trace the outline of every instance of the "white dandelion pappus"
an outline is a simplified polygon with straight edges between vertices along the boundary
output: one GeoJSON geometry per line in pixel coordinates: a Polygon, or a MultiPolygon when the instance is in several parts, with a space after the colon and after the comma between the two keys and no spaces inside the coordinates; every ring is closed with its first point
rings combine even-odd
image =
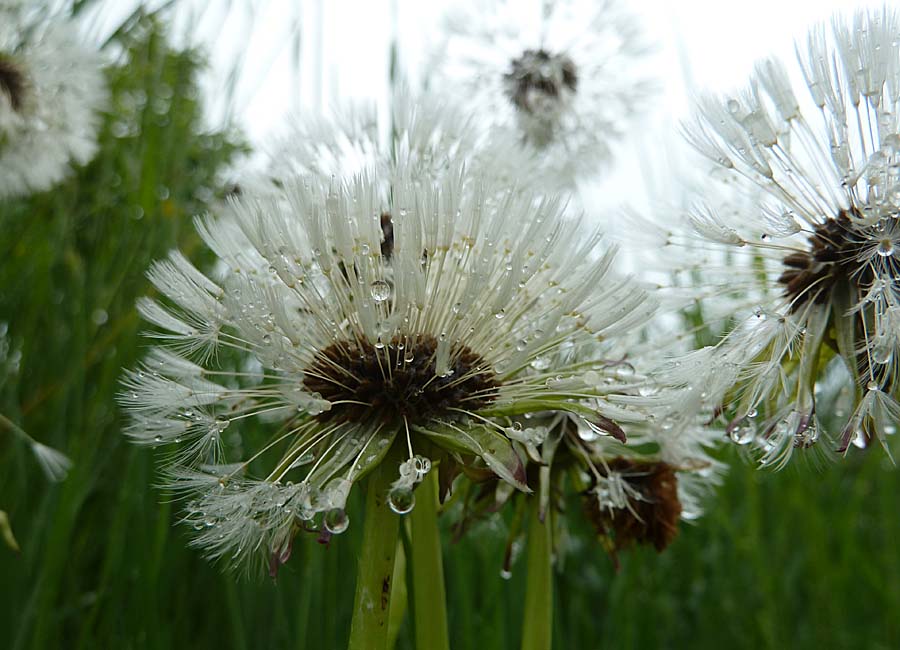
{"type": "Polygon", "coordinates": [[[294,118],[288,129],[270,147],[270,174],[275,178],[290,178],[297,175],[314,175],[324,179],[339,178],[348,179],[365,169],[376,170],[385,196],[390,192],[388,180],[402,168],[431,183],[465,162],[469,178],[491,178],[506,186],[527,186],[533,193],[540,178],[538,161],[534,152],[521,146],[509,132],[478,129],[474,117],[465,113],[462,107],[450,96],[438,93],[413,93],[406,83],[400,83],[393,92],[390,113],[380,119],[374,104],[336,106],[332,115],[306,115],[294,118]]]}
{"type": "Polygon", "coordinates": [[[162,344],[141,367],[127,375],[121,401],[133,420],[127,432],[137,443],[172,447],[171,488],[192,495],[186,519],[198,530],[196,545],[234,565],[267,558],[273,570],[286,560],[297,530],[314,528],[326,537],[348,527],[344,506],[351,486],[381,461],[392,447],[406,455],[388,498],[398,514],[413,508],[415,486],[441,457],[489,470],[515,488],[527,491],[524,462],[507,434],[510,417],[533,411],[567,411],[602,428],[609,422],[601,389],[576,379],[604,361],[581,360],[552,368],[543,361],[565,345],[578,351],[646,319],[653,308],[643,293],[612,273],[613,251],[598,254],[599,235],[584,236],[575,223],[561,221],[559,201],[510,192],[500,201],[497,186],[476,187],[458,170],[434,184],[395,178],[388,210],[394,217],[390,255],[384,254],[381,184],[367,175],[342,183],[314,179],[286,181],[282,196],[243,196],[232,203],[229,218],[197,220],[201,236],[229,270],[221,280],[208,279],[178,253],[152,267],[150,278],[167,300],[143,300],[139,310],[158,328],[162,344]],[[272,434],[237,458],[221,436],[225,428],[243,444],[260,428],[272,434]],[[264,370],[249,374],[225,360],[232,354],[256,359],[264,370]],[[560,374],[574,378],[565,387],[553,381],[560,374]]]}
{"type": "Polygon", "coordinates": [[[543,171],[567,186],[580,176],[593,173],[613,156],[612,144],[622,136],[624,121],[639,112],[642,101],[652,93],[652,85],[639,69],[649,49],[636,20],[619,0],[536,2],[502,0],[493,3],[470,2],[448,14],[446,42],[432,56],[434,85],[466,98],[467,106],[487,128],[512,132],[524,148],[537,150],[543,164],[543,171]]]}
{"type": "Polygon", "coordinates": [[[75,22],[59,14],[39,15],[14,3],[0,10],[0,197],[21,195],[47,189],[64,178],[74,164],[86,164],[96,152],[100,115],[108,96],[99,53],[80,42],[75,22]]]}
{"type": "Polygon", "coordinates": [[[835,18],[830,35],[824,25],[814,29],[796,51],[810,101],[794,89],[786,65],[773,59],[759,63],[748,87],[736,96],[703,99],[699,117],[688,128],[688,136],[697,149],[734,175],[739,186],[759,188],[765,199],[729,218],[708,211],[695,214],[695,227],[710,246],[731,247],[733,258],[746,260],[743,278],[736,263],[730,284],[757,304],[754,314],[734,329],[718,346],[694,353],[693,362],[672,373],[684,385],[700,384],[725,409],[731,438],[757,450],[763,464],[781,468],[796,450],[817,446],[821,431],[840,430],[839,451],[845,451],[852,440],[862,445],[875,438],[884,445],[896,426],[900,337],[900,19],[894,9],[857,13],[851,21],[835,18]],[[849,419],[828,399],[826,387],[837,382],[851,400],[849,419]]]}

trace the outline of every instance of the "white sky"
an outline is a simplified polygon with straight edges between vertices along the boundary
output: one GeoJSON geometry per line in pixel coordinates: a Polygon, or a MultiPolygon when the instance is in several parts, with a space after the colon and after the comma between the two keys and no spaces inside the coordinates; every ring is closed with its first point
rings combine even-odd
{"type": "MultiPolygon", "coordinates": [[[[222,97],[236,60],[242,63],[232,102],[220,102],[211,119],[215,122],[222,118],[222,106],[233,106],[238,120],[254,145],[262,146],[279,131],[287,115],[326,109],[338,100],[374,99],[384,104],[388,86],[388,49],[396,34],[402,68],[415,78],[430,44],[438,38],[442,14],[453,2],[418,0],[180,0],[177,30],[208,49],[213,66],[206,85],[213,97],[222,97]]],[[[836,11],[849,12],[864,6],[881,6],[885,3],[859,0],[630,0],[631,9],[644,20],[647,33],[659,44],[654,66],[664,90],[632,140],[624,143],[614,171],[603,180],[602,188],[615,187],[615,192],[593,191],[591,200],[611,195],[610,206],[646,189],[641,183],[646,163],[666,142],[678,142],[675,129],[689,111],[689,85],[698,90],[726,91],[742,86],[757,59],[774,54],[791,59],[794,39],[804,36],[809,25],[828,19],[836,11]]],[[[113,26],[135,6],[128,0],[108,0],[97,19],[113,26]]],[[[900,0],[888,0],[887,4],[900,5],[900,0]]]]}
{"type": "MultiPolygon", "coordinates": [[[[415,73],[429,44],[435,40],[444,10],[453,3],[414,0],[265,0],[247,4],[257,8],[251,12],[236,1],[222,31],[215,20],[207,20],[202,33],[212,26],[213,38],[207,37],[219,51],[214,60],[226,69],[235,54],[244,53],[248,60],[238,98],[244,125],[253,141],[264,137],[280,124],[285,113],[326,106],[337,98],[383,98],[387,85],[388,46],[392,37],[392,13],[397,15],[401,63],[415,73]],[[249,42],[244,35],[252,13],[255,24],[249,42]],[[299,35],[299,67],[296,47],[299,35]]],[[[853,0],[672,0],[631,0],[632,10],[644,19],[648,32],[660,41],[659,78],[667,85],[663,112],[684,114],[686,107],[682,62],[687,64],[697,88],[723,90],[742,85],[755,60],[772,53],[792,57],[793,39],[804,34],[809,25],[829,18],[836,10],[850,11],[861,6],[878,6],[882,3],[853,0]]]]}

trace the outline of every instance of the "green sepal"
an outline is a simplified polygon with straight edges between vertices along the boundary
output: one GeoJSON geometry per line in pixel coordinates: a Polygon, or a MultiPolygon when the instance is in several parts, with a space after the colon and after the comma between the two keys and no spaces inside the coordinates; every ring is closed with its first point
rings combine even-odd
{"type": "Polygon", "coordinates": [[[512,445],[510,440],[497,431],[482,424],[466,424],[459,426],[448,423],[442,423],[423,428],[417,427],[415,431],[429,437],[432,441],[450,451],[475,455],[482,459],[497,476],[527,494],[532,492],[526,482],[525,464],[512,445]]]}

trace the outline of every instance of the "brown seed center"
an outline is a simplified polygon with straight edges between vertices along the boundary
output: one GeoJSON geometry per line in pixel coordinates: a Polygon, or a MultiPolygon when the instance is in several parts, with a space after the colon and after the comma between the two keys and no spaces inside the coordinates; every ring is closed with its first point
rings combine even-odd
{"type": "MultiPolygon", "coordinates": [[[[793,253],[782,259],[785,268],[778,280],[785,288],[785,296],[791,299],[791,311],[794,312],[811,300],[818,304],[826,303],[832,290],[840,280],[845,280],[861,290],[866,290],[876,279],[874,266],[860,261],[860,255],[875,242],[880,241],[873,231],[879,226],[859,226],[850,218],[859,214],[843,212],[836,218],[829,218],[823,223],[817,226],[809,237],[809,250],[802,252],[793,253]]],[[[884,264],[899,266],[896,270],[900,272],[900,265],[891,257],[885,257],[884,264]]],[[[890,251],[891,240],[887,239],[888,245],[886,250],[890,251]]],[[[886,245],[882,240],[880,245],[883,249],[886,245]]]]}
{"type": "Polygon", "coordinates": [[[474,412],[495,400],[498,386],[494,373],[482,358],[465,346],[452,346],[448,372],[439,376],[436,371],[437,339],[429,334],[416,337],[397,338],[380,348],[368,342],[345,341],[332,344],[317,354],[315,361],[305,374],[304,387],[332,403],[332,408],[318,416],[323,421],[333,420],[363,422],[373,421],[421,423],[454,413],[455,408],[474,412]]]}
{"type": "Polygon", "coordinates": [[[13,110],[19,113],[24,103],[26,88],[26,77],[14,62],[0,55],[0,93],[5,94],[8,99],[13,110]]]}
{"type": "Polygon", "coordinates": [[[558,99],[563,91],[576,92],[578,80],[575,64],[566,54],[552,54],[543,49],[534,50],[530,49],[511,62],[511,70],[504,75],[506,91],[509,98],[518,109],[530,114],[537,112],[540,108],[535,105],[535,97],[558,99]]]}

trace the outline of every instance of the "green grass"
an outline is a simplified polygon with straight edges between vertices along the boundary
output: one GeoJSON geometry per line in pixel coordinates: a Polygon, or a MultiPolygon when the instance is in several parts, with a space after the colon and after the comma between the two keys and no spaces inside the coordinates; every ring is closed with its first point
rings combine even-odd
{"type": "MultiPolygon", "coordinates": [[[[275,582],[234,579],[187,547],[188,532],[177,526],[178,508],[153,487],[156,461],[151,451],[130,446],[121,435],[122,416],[113,402],[122,368],[132,366],[143,350],[134,299],[151,291],[143,275],[150,261],[177,244],[203,263],[189,217],[206,209],[239,146],[231,136],[201,133],[196,83],[197,56],[168,50],[156,22],[144,18],[120,35],[132,63],[110,73],[116,101],[104,132],[100,157],[54,191],[0,207],[0,322],[6,323],[8,350],[0,356],[0,411],[41,441],[66,451],[75,463],[70,477],[60,485],[48,484],[25,446],[0,430],[0,508],[7,511],[23,551],[18,555],[0,545],[0,647],[17,649],[69,648],[342,648],[348,638],[361,524],[361,493],[352,495],[350,530],[324,548],[311,536],[296,543],[294,555],[275,582]]],[[[818,473],[796,470],[765,474],[738,463],[706,516],[684,531],[662,556],[643,549],[623,555],[619,573],[580,522],[556,581],[555,648],[900,648],[900,520],[897,509],[900,476],[876,450],[818,473]]],[[[506,536],[502,522],[480,526],[460,543],[444,547],[451,641],[454,649],[518,648],[524,599],[524,552],[508,581],[499,578],[506,536]]],[[[401,629],[398,648],[414,647],[409,621],[401,629]]]]}

